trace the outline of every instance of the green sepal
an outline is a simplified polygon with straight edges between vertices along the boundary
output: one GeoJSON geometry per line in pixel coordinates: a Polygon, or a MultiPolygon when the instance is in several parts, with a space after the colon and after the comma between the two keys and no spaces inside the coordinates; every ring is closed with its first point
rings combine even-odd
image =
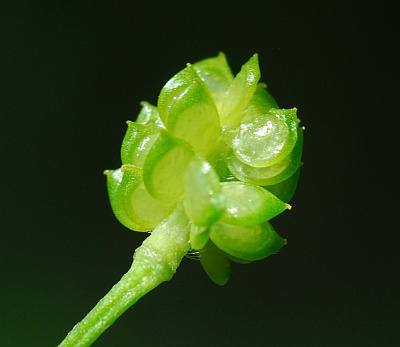
{"type": "Polygon", "coordinates": [[[118,221],[123,225],[129,229],[137,231],[151,231],[162,220],[169,215],[173,208],[173,205],[167,205],[155,199],[148,193],[143,184],[142,177],[142,170],[132,165],[123,165],[120,169],[114,170],[106,170],[108,192],[112,209],[118,221]]]}
{"type": "Polygon", "coordinates": [[[230,262],[226,255],[217,248],[213,243],[214,242],[209,241],[205,247],[200,251],[200,262],[204,270],[212,281],[216,284],[221,286],[225,285],[228,281],[230,277],[231,269],[230,262]]]}
{"type": "Polygon", "coordinates": [[[275,195],[261,187],[246,183],[235,181],[237,182],[225,182],[221,184],[226,203],[226,208],[221,220],[223,223],[242,225],[256,225],[270,220],[287,209],[291,209],[291,206],[279,199],[275,195]]]}
{"type": "Polygon", "coordinates": [[[235,77],[225,95],[224,101],[221,106],[221,110],[220,114],[222,125],[229,127],[236,127],[240,122],[244,110],[255,93],[260,76],[260,72],[257,53],[255,54],[243,65],[240,72],[235,77]]]}
{"type": "Polygon", "coordinates": [[[219,248],[223,251],[239,259],[251,261],[259,260],[267,257],[277,252],[286,244],[286,240],[281,237],[276,233],[271,224],[267,222],[261,225],[245,226],[234,225],[218,222],[211,227],[210,238],[215,244],[219,248]]]}

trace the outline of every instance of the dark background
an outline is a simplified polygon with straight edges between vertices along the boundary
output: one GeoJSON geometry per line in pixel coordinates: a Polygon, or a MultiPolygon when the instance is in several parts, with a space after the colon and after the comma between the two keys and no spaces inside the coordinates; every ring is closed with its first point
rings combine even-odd
{"type": "Polygon", "coordinates": [[[232,3],[228,5],[199,3],[171,4],[100,3],[91,2],[14,2],[1,12],[1,86],[1,178],[2,184],[1,215],[1,277],[0,346],[55,346],[129,267],[133,251],[143,239],[143,234],[129,232],[117,223],[110,210],[102,170],[119,166],[119,150],[127,119],[135,119],[141,99],[155,103],[162,85],[185,64],[225,51],[235,73],[254,51],[259,53],[263,78],[282,107],[297,106],[306,131],[302,178],[292,211],[278,218],[275,225],[289,243],[278,256],[249,265],[234,265],[231,282],[223,288],[211,283],[195,261],[184,260],[174,279],[149,294],[124,315],[94,345],[99,347],[150,346],[271,346],[275,347],[320,346],[399,346],[398,226],[395,164],[398,160],[396,130],[400,123],[395,92],[399,88],[393,75],[395,40],[391,10],[381,3],[373,7],[323,2],[319,5],[302,2],[295,6],[275,1],[232,3]]]}

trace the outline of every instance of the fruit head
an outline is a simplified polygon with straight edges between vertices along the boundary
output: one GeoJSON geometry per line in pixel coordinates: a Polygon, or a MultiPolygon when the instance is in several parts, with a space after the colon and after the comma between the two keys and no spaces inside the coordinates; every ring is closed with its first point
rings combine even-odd
{"type": "Polygon", "coordinates": [[[270,220],[292,206],[287,204],[295,192],[300,170],[303,139],[303,129],[299,127],[296,109],[279,109],[277,103],[267,90],[265,84],[259,83],[260,73],[257,55],[252,56],[243,66],[235,77],[232,72],[223,53],[216,56],[188,65],[169,80],[160,92],[157,107],[145,102],[135,122],[128,121],[128,128],[121,147],[122,168],[106,171],[110,202],[115,215],[124,226],[135,231],[151,231],[177,208],[183,208],[191,224],[190,238],[191,248],[199,252],[202,266],[213,281],[221,285],[227,282],[230,272],[230,261],[245,263],[265,258],[277,252],[286,242],[272,227],[270,220]]]}

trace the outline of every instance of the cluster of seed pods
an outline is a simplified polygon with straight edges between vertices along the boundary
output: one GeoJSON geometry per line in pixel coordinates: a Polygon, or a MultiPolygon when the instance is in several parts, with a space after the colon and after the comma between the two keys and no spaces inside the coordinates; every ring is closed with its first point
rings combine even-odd
{"type": "Polygon", "coordinates": [[[222,286],[228,281],[230,274],[230,261],[246,263],[262,259],[277,252],[286,242],[272,227],[270,220],[291,207],[288,203],[295,191],[300,171],[303,140],[303,129],[299,124],[295,109],[279,109],[276,102],[266,89],[266,84],[259,83],[260,73],[257,55],[252,56],[242,67],[237,76],[233,75],[224,55],[220,55],[188,65],[169,80],[160,92],[156,107],[144,101],[136,121],[128,121],[128,128],[121,147],[122,168],[106,171],[108,190],[112,208],[116,218],[126,227],[134,231],[151,232],[167,222],[170,228],[179,214],[188,221],[185,225],[190,229],[190,249],[199,253],[200,263],[213,282],[222,286]]]}

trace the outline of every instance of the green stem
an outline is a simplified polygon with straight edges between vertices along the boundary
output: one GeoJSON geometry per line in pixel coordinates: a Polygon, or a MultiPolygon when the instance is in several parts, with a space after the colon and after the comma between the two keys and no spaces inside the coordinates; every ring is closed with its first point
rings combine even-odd
{"type": "Polygon", "coordinates": [[[114,323],[116,319],[143,296],[163,282],[171,279],[184,256],[189,251],[189,225],[180,205],[171,216],[159,225],[135,252],[131,268],[121,279],[97,304],[69,333],[58,347],[84,347],[89,346],[109,327],[114,323]]]}

